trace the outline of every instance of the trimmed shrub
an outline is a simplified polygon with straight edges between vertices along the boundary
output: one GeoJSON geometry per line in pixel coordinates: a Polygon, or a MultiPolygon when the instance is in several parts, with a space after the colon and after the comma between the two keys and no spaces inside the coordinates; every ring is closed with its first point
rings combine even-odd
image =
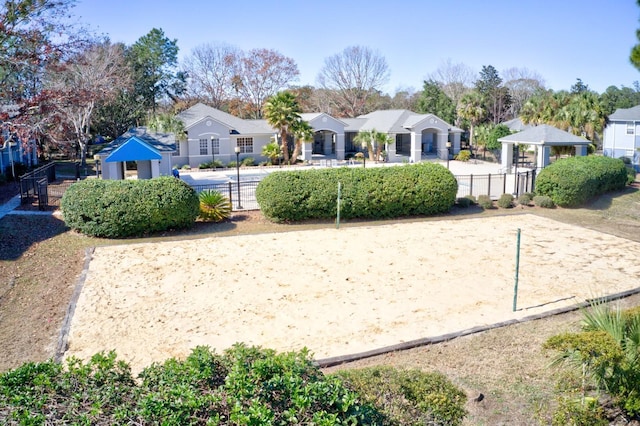
{"type": "Polygon", "coordinates": [[[457,198],[456,203],[459,207],[464,208],[468,208],[472,203],[470,199],[466,197],[459,197],[461,198],[457,198]]]}
{"type": "Polygon", "coordinates": [[[533,200],[533,194],[529,193],[524,193],[519,196],[517,200],[517,203],[522,206],[530,206],[533,200]]]}
{"type": "Polygon", "coordinates": [[[497,202],[498,207],[503,208],[512,208],[513,206],[514,198],[512,194],[511,194],[506,193],[501,195],[497,202]]]}
{"type": "Polygon", "coordinates": [[[236,168],[237,164],[238,163],[234,160],[227,163],[226,167],[229,168],[236,168]]]}
{"type": "Polygon", "coordinates": [[[626,166],[627,178],[627,182],[626,180],[627,185],[630,185],[634,183],[636,179],[636,172],[633,166],[626,166]]]}
{"type": "Polygon", "coordinates": [[[213,169],[218,168],[223,166],[222,162],[219,160],[212,160],[212,161],[199,164],[199,169],[213,169]]]}
{"type": "Polygon", "coordinates": [[[113,238],[119,238],[143,235],[152,232],[192,227],[199,213],[199,202],[197,193],[187,183],[172,177],[162,177],[148,180],[107,180],[89,179],[75,183],[65,192],[61,201],[61,208],[66,224],[71,228],[91,236],[113,238]]]}
{"type": "Polygon", "coordinates": [[[623,161],[609,157],[595,156],[582,156],[558,160],[542,170],[536,180],[536,194],[549,196],[557,205],[565,207],[573,207],[581,205],[595,196],[608,192],[623,189],[627,182],[627,173],[623,161]]]}
{"type": "Polygon", "coordinates": [[[468,198],[470,201],[472,206],[473,205],[477,205],[478,203],[478,202],[475,196],[471,195],[467,195],[463,198],[468,198]]]}
{"type": "Polygon", "coordinates": [[[184,170],[190,170],[191,168],[192,167],[188,164],[186,164],[182,166],[181,169],[184,170]]]}
{"type": "Polygon", "coordinates": [[[297,171],[287,171],[271,173],[260,182],[256,190],[256,197],[264,216],[275,222],[335,218],[337,212],[338,182],[341,186],[341,205],[340,215],[344,218],[366,218],[377,219],[416,215],[433,215],[449,211],[456,201],[457,181],[451,172],[441,165],[433,163],[420,163],[400,167],[360,168],[337,168],[297,171]]]}
{"type": "Polygon", "coordinates": [[[554,208],[555,206],[554,202],[553,201],[550,197],[546,196],[535,196],[533,199],[534,205],[543,208],[554,208]]]}
{"type": "Polygon", "coordinates": [[[252,157],[247,157],[241,160],[241,166],[248,166],[246,167],[254,166],[255,164],[255,159],[252,157]]]}
{"type": "Polygon", "coordinates": [[[463,391],[454,386],[446,377],[438,373],[428,373],[415,369],[400,370],[389,367],[371,367],[360,369],[339,371],[336,375],[344,381],[347,387],[356,391],[367,402],[379,408],[392,424],[403,425],[460,425],[466,414],[465,408],[466,396],[463,391]]]}
{"type": "Polygon", "coordinates": [[[204,220],[207,221],[219,222],[227,219],[231,216],[232,210],[232,206],[230,200],[219,192],[214,190],[203,190],[199,195],[200,212],[199,217],[204,220]]]}
{"type": "Polygon", "coordinates": [[[483,195],[478,196],[477,201],[478,199],[478,205],[484,209],[493,209],[494,205],[492,199],[487,195],[483,194],[483,195]]]}
{"type": "Polygon", "coordinates": [[[471,154],[469,150],[461,150],[455,157],[455,158],[457,161],[468,162],[471,158],[471,154]]]}

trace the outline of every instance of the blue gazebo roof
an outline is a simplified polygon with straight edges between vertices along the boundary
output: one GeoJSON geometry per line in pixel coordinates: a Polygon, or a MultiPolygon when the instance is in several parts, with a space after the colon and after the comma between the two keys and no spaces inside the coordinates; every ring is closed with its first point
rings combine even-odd
{"type": "Polygon", "coordinates": [[[160,152],[156,149],[142,140],[135,136],[132,136],[111,153],[105,160],[105,162],[118,162],[133,161],[156,160],[160,160],[162,157],[160,152]]]}

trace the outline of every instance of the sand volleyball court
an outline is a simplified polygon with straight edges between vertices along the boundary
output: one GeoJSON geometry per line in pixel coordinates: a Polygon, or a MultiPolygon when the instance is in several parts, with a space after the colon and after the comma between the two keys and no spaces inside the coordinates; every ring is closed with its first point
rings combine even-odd
{"type": "Polygon", "coordinates": [[[196,345],[208,345],[220,352],[237,341],[284,351],[308,347],[317,359],[357,353],[410,341],[528,316],[640,287],[640,243],[527,214],[475,219],[429,221],[409,223],[283,233],[210,238],[172,242],[132,244],[95,248],[72,319],[66,356],[74,355],[86,359],[98,351],[117,350],[118,356],[131,364],[134,372],[170,357],[185,357],[196,345]],[[518,311],[512,312],[517,228],[521,229],[518,311]]]}

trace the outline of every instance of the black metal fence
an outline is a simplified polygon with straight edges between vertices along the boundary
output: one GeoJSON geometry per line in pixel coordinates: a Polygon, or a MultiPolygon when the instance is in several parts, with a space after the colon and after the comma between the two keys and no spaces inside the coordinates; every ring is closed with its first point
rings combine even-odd
{"type": "MultiPolygon", "coordinates": [[[[502,194],[507,193],[518,195],[528,192],[534,192],[536,174],[534,169],[530,171],[512,174],[462,175],[455,176],[458,182],[458,192],[457,197],[487,195],[493,199],[498,199],[502,194]]],[[[260,210],[255,195],[259,180],[231,182],[213,184],[191,185],[197,193],[207,190],[215,190],[225,195],[231,201],[233,210],[260,210]]],[[[27,200],[31,197],[38,197],[38,202],[41,209],[47,206],[50,198],[55,202],[59,202],[66,189],[76,181],[64,181],[48,187],[47,183],[52,181],[42,178],[42,172],[38,178],[34,171],[29,174],[25,174],[25,191],[23,196],[23,177],[21,177],[21,200],[27,200]]],[[[53,167],[52,175],[55,180],[55,168],[53,167]]]]}
{"type": "Polygon", "coordinates": [[[241,181],[239,182],[231,182],[215,184],[192,185],[198,194],[205,190],[214,190],[223,194],[228,197],[232,204],[233,211],[242,210],[259,210],[260,208],[257,202],[255,194],[259,181],[241,181]]]}
{"type": "Polygon", "coordinates": [[[524,172],[520,172],[516,174],[498,174],[476,175],[463,175],[455,176],[458,182],[458,197],[463,197],[468,195],[472,195],[477,198],[480,195],[487,195],[492,199],[497,200],[503,193],[510,193],[517,196],[529,192],[534,192],[536,174],[535,170],[531,170],[524,172]]]}
{"type": "Polygon", "coordinates": [[[55,163],[50,163],[37,168],[19,177],[19,182],[21,202],[23,204],[31,201],[37,199],[39,209],[43,210],[47,207],[49,202],[48,183],[55,181],[56,177],[55,163]]]}
{"type": "MultiPolygon", "coordinates": [[[[505,193],[510,193],[517,196],[527,192],[534,192],[536,170],[525,171],[516,174],[461,175],[455,176],[458,183],[458,192],[457,197],[472,195],[476,198],[480,195],[486,195],[495,200],[505,193]]],[[[255,191],[260,181],[241,181],[239,187],[237,182],[231,182],[216,184],[192,185],[197,193],[209,189],[218,191],[228,197],[232,203],[233,210],[259,210],[260,208],[256,200],[255,191]]]]}

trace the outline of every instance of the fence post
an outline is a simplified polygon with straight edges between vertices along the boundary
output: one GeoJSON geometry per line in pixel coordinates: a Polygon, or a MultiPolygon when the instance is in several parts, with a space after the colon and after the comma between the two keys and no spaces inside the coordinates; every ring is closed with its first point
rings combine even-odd
{"type": "Polygon", "coordinates": [[[48,205],[48,179],[45,175],[37,181],[37,188],[38,206],[39,210],[45,210],[48,205]]]}
{"type": "Polygon", "coordinates": [[[473,195],[473,174],[471,174],[470,177],[470,195],[473,195]]]}
{"type": "Polygon", "coordinates": [[[532,177],[531,186],[531,190],[530,192],[534,193],[535,191],[535,185],[536,173],[536,169],[535,169],[533,170],[532,171],[532,177]]]}
{"type": "Polygon", "coordinates": [[[506,183],[507,177],[506,179],[507,174],[505,172],[503,175],[503,194],[506,193],[506,183]]]}
{"type": "MultiPolygon", "coordinates": [[[[232,183],[230,182],[228,182],[228,192],[229,200],[233,207],[232,189],[232,183]]],[[[233,211],[233,208],[232,209],[233,211]]]]}
{"type": "Polygon", "coordinates": [[[491,175],[489,172],[488,177],[488,192],[487,194],[490,198],[491,190],[491,175]]]}

